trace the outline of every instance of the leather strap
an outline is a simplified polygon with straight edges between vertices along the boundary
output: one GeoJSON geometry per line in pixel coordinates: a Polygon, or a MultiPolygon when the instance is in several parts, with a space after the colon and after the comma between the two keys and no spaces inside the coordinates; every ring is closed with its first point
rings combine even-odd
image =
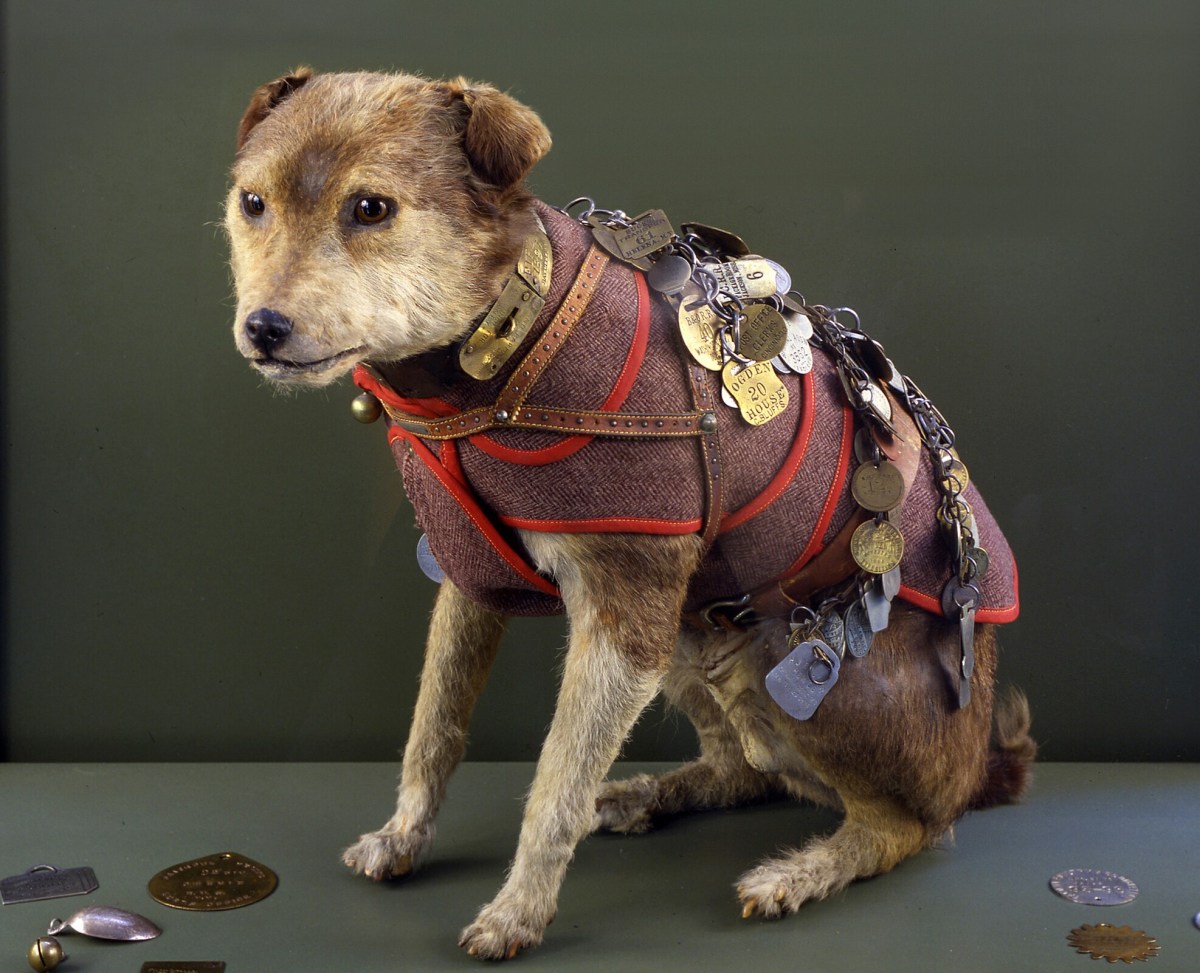
{"type": "MultiPolygon", "coordinates": [[[[450,440],[475,435],[498,428],[510,428],[571,434],[582,434],[629,439],[654,439],[705,436],[705,426],[715,427],[715,415],[710,421],[711,407],[698,407],[695,412],[659,414],[627,413],[564,409],[527,404],[528,395],[555,355],[562,347],[583,315],[611,258],[595,244],[589,250],[569,291],[549,325],[509,378],[493,404],[474,408],[448,417],[429,419],[411,415],[384,402],[384,407],[394,422],[407,431],[430,440],[450,440]]],[[[705,462],[707,476],[711,464],[705,462]]]]}
{"type": "Polygon", "coordinates": [[[723,510],[722,495],[722,473],[716,417],[707,379],[705,369],[694,362],[686,352],[681,352],[686,365],[694,407],[701,413],[699,444],[701,462],[705,479],[706,497],[701,538],[706,550],[711,547],[716,538],[723,510]]]}

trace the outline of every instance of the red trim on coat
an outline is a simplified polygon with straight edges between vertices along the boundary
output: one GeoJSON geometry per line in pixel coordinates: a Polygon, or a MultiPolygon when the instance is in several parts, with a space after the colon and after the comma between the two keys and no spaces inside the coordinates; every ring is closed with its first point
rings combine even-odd
{"type": "Polygon", "coordinates": [[[629,517],[613,517],[582,520],[565,520],[531,519],[515,517],[500,517],[501,521],[507,525],[537,532],[584,533],[598,533],[613,532],[664,535],[685,535],[699,532],[702,526],[702,520],[675,521],[662,519],[629,517]]]}
{"type": "Polygon", "coordinates": [[[799,572],[804,565],[824,548],[823,540],[843,492],[853,447],[854,427],[854,412],[847,406],[843,406],[843,424],[841,446],[838,463],[830,484],[820,517],[808,542],[799,557],[780,575],[779,580],[784,580],[799,572]]]}
{"type": "MultiPolygon", "coordinates": [[[[1016,620],[1019,615],[1019,586],[1018,571],[1015,557],[1012,557],[1012,568],[1013,601],[1009,606],[988,608],[977,611],[975,618],[977,622],[984,623],[1005,624],[1016,620]]],[[[912,589],[902,584],[897,596],[922,609],[939,616],[943,615],[940,599],[935,599],[912,589]]]]}
{"type": "Polygon", "coordinates": [[[391,426],[388,432],[389,443],[399,439],[405,441],[438,479],[443,486],[469,517],[497,553],[523,580],[543,593],[556,598],[561,598],[558,588],[534,570],[503,538],[466,484],[458,479],[462,472],[457,461],[457,451],[450,440],[445,443],[446,466],[416,436],[397,426],[391,426]]]}
{"type": "Polygon", "coordinates": [[[776,501],[792,481],[804,458],[813,428],[815,407],[815,392],[811,371],[801,376],[802,394],[800,425],[795,439],[782,465],[770,482],[757,496],[736,511],[722,518],[719,533],[723,533],[739,526],[756,516],[776,501]]]}

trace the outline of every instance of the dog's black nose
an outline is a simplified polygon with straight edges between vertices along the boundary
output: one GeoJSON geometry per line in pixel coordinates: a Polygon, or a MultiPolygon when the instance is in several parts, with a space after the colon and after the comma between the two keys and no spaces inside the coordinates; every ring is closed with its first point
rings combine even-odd
{"type": "Polygon", "coordinates": [[[271,308],[261,308],[252,312],[247,316],[244,327],[248,338],[256,348],[266,353],[270,353],[287,339],[294,327],[293,322],[286,316],[271,308]]]}

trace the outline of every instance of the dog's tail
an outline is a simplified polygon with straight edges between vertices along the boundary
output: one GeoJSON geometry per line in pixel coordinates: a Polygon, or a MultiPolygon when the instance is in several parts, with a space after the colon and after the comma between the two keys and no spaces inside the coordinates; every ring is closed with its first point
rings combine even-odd
{"type": "Polygon", "coordinates": [[[1019,801],[1030,782],[1037,746],[1030,734],[1031,716],[1029,704],[1024,694],[1017,689],[1009,689],[1004,695],[997,698],[993,716],[993,731],[986,778],[972,800],[970,809],[979,809],[1019,801]]]}

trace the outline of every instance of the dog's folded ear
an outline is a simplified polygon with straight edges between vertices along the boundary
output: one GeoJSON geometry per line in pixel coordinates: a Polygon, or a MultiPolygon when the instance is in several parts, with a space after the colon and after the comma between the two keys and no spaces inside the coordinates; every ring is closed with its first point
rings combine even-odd
{"type": "Polygon", "coordinates": [[[486,84],[475,84],[461,77],[452,81],[435,83],[436,88],[445,93],[453,106],[458,106],[465,116],[463,139],[464,150],[475,173],[484,181],[502,190],[507,189],[521,182],[530,170],[551,148],[550,133],[535,112],[509,96],[486,84]]]}
{"type": "Polygon", "coordinates": [[[264,119],[285,99],[305,84],[314,75],[310,67],[299,67],[289,74],[261,86],[254,93],[239,125],[236,145],[238,153],[242,149],[252,129],[264,119]]]}

